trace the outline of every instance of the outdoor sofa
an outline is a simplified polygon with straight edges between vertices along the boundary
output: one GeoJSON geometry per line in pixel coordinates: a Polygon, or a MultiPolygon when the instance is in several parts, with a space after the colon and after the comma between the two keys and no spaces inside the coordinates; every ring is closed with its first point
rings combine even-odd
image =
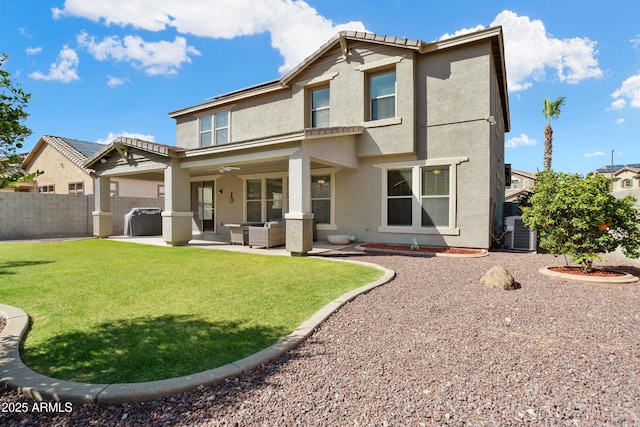
{"type": "Polygon", "coordinates": [[[249,227],[248,239],[250,248],[257,247],[265,247],[267,248],[285,245],[286,241],[286,222],[272,221],[264,224],[264,226],[253,226],[249,227]]]}

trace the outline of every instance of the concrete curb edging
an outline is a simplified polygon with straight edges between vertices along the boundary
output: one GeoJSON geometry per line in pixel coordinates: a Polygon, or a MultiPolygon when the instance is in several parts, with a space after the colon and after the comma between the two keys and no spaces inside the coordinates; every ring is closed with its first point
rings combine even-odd
{"type": "Polygon", "coordinates": [[[341,307],[358,296],[389,282],[395,277],[395,272],[375,264],[348,260],[331,260],[338,262],[348,262],[375,267],[384,272],[383,277],[376,281],[344,294],[326,305],[296,328],[293,332],[276,343],[252,355],[232,363],[210,370],[185,376],[163,380],[138,383],[112,384],[89,384],[60,380],[45,376],[31,370],[21,360],[19,347],[29,327],[29,315],[19,308],[0,304],[0,314],[6,318],[6,326],[0,333],[0,385],[37,400],[49,400],[65,402],[97,404],[108,404],[145,401],[194,389],[199,386],[212,385],[241,374],[273,360],[294,348],[313,333],[315,329],[341,307]]]}
{"type": "Polygon", "coordinates": [[[638,277],[627,273],[621,276],[611,277],[607,277],[597,276],[591,277],[583,275],[578,275],[556,272],[549,269],[549,267],[543,267],[538,270],[540,274],[557,279],[569,281],[596,284],[607,285],[605,284],[614,285],[631,284],[639,281],[638,277]]]}

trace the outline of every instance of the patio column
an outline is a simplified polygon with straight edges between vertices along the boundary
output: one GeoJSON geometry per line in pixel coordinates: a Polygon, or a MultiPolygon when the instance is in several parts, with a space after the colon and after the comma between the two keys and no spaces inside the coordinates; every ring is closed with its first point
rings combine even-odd
{"type": "Polygon", "coordinates": [[[310,156],[302,148],[289,157],[289,212],[285,215],[286,223],[286,249],[290,252],[292,256],[304,256],[312,249],[313,241],[313,215],[311,207],[310,180],[310,156]]]}
{"type": "Polygon", "coordinates": [[[168,244],[173,246],[178,245],[186,245],[192,238],[192,220],[193,214],[191,210],[190,195],[190,176],[189,171],[181,168],[179,160],[175,158],[171,158],[169,164],[164,173],[165,191],[165,209],[162,213],[162,224],[163,240],[168,244]]]}
{"type": "Polygon", "coordinates": [[[113,215],[110,204],[111,200],[110,191],[110,176],[95,176],[94,193],[94,205],[95,209],[92,213],[93,225],[93,235],[99,238],[106,238],[113,234],[113,215]]]}

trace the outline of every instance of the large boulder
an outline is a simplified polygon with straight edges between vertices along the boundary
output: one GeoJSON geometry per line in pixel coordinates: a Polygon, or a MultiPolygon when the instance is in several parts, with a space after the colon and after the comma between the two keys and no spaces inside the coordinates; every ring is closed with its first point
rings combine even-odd
{"type": "Polygon", "coordinates": [[[481,281],[482,285],[491,287],[502,290],[514,290],[520,287],[518,283],[514,279],[510,272],[503,267],[499,266],[495,266],[490,269],[482,276],[481,281]]]}

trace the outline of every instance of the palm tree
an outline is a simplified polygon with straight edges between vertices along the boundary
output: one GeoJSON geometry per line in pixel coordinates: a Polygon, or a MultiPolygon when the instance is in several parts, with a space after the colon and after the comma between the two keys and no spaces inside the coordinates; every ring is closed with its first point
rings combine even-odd
{"type": "Polygon", "coordinates": [[[545,128],[544,157],[544,170],[547,171],[551,169],[552,152],[553,132],[550,122],[551,119],[556,119],[560,116],[562,107],[566,98],[564,96],[560,96],[553,102],[548,98],[544,100],[544,106],[542,113],[548,121],[545,128]]]}

